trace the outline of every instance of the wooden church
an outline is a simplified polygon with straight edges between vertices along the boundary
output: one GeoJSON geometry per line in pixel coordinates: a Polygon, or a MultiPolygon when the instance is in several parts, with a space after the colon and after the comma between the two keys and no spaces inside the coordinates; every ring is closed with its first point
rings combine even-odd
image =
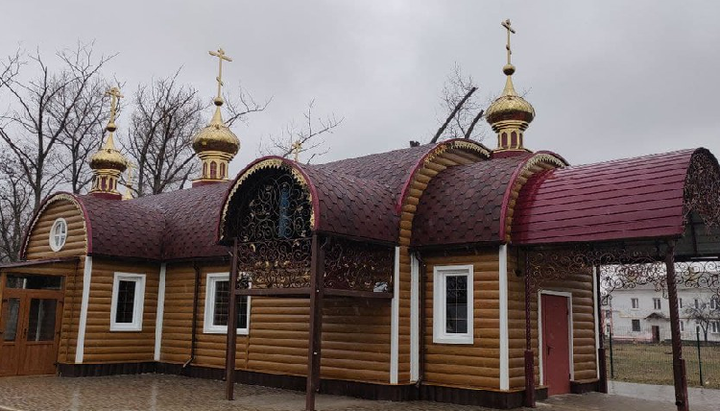
{"type": "Polygon", "coordinates": [[[27,229],[20,262],[1,266],[0,375],[55,374],[72,377],[152,372],[228,380],[226,396],[233,399],[233,381],[307,390],[307,410],[313,410],[315,392],[394,400],[422,399],[513,408],[548,395],[603,389],[604,378],[599,316],[599,283],[594,265],[581,265],[550,277],[531,277],[529,247],[617,240],[682,237],[684,192],[693,163],[703,160],[717,171],[716,158],[702,149],[573,167],[555,152],[527,150],[523,135],[535,116],[534,108],[513,89],[514,68],[508,52],[505,89],[485,113],[498,139],[494,149],[463,138],[311,166],[276,156],[256,159],[232,179],[227,168],[241,144],[222,119],[219,93],[212,122],[195,136],[192,144],[202,165],[200,177],[187,189],[134,199],[123,199],[117,184],[128,163],[113,143],[115,95],[105,145],[90,159],[95,181],[88,195],[57,193],[46,198],[27,229]]]}

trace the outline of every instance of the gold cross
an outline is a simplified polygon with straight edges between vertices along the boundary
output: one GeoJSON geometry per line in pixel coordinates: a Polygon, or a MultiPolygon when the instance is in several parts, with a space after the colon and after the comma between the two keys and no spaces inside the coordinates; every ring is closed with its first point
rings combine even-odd
{"type": "Polygon", "coordinates": [[[114,123],[115,118],[117,109],[117,103],[119,98],[123,98],[124,96],[120,94],[120,91],[118,87],[113,87],[104,94],[111,97],[111,108],[110,119],[109,123],[114,123]]]}
{"type": "Polygon", "coordinates": [[[516,33],[514,29],[511,27],[511,23],[509,19],[506,19],[505,21],[500,24],[507,30],[507,42],[506,46],[507,54],[507,64],[510,65],[511,63],[511,53],[512,55],[511,46],[511,33],[514,34],[516,33]]]}
{"type": "Polygon", "coordinates": [[[219,73],[216,79],[218,83],[218,89],[217,98],[221,100],[221,88],[223,84],[222,79],[222,64],[223,60],[230,62],[232,62],[232,59],[230,57],[226,56],[224,50],[220,47],[216,52],[212,51],[208,51],[211,56],[218,57],[219,61],[219,73]]]}
{"type": "Polygon", "coordinates": [[[298,163],[299,158],[299,154],[302,149],[302,143],[299,139],[293,143],[291,147],[294,154],[294,161],[298,163]]]}

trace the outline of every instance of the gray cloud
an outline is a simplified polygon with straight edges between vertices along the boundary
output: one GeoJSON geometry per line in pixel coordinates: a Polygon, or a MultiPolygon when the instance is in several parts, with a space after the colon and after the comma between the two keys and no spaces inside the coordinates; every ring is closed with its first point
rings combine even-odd
{"type": "MultiPolygon", "coordinates": [[[[114,3],[87,1],[42,2],[35,0],[6,0],[3,5],[4,34],[0,40],[0,55],[9,54],[20,44],[33,50],[38,45],[46,55],[81,40],[96,40],[97,50],[106,53],[120,52],[107,71],[126,81],[128,91],[154,76],[167,76],[183,65],[182,79],[213,97],[215,65],[206,52],[221,45],[235,60],[226,70],[226,85],[240,82],[258,97],[275,97],[269,109],[235,128],[244,146],[232,166],[234,173],[257,155],[257,145],[270,133],[276,133],[291,117],[299,120],[307,102],[315,97],[317,114],[333,112],[346,120],[328,140],[331,150],[324,161],[405,147],[409,139],[427,141],[437,127],[439,94],[445,77],[457,61],[480,84],[482,97],[502,90],[505,34],[499,21],[510,17],[518,31],[513,41],[516,86],[537,109],[537,117],[525,136],[529,148],[554,150],[576,164],[705,145],[720,155],[720,119],[717,115],[720,27],[716,22],[720,9],[718,2],[603,1],[597,2],[358,1],[295,2],[265,1],[126,1],[114,3]]],[[[484,143],[492,147],[495,139],[490,135],[484,143]]]]}

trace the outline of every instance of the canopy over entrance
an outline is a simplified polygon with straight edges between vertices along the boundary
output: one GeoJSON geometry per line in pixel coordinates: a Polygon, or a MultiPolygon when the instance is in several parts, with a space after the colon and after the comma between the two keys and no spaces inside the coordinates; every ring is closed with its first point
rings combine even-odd
{"type": "MultiPolygon", "coordinates": [[[[720,294],[719,268],[717,262],[720,258],[720,168],[716,159],[708,150],[703,148],[547,171],[531,177],[520,191],[514,212],[511,235],[513,244],[517,245],[524,255],[523,271],[525,275],[526,307],[526,370],[532,370],[534,357],[532,352],[530,321],[530,297],[545,281],[562,278],[570,273],[584,272],[593,274],[599,301],[601,291],[650,284],[668,293],[673,347],[673,367],[678,410],[688,410],[687,386],[680,334],[677,290],[678,282],[689,287],[708,287],[720,294]]],[[[526,371],[526,403],[534,405],[534,373],[526,371]]],[[[606,374],[601,337],[599,358],[602,378],[606,374]]],[[[602,336],[603,329],[598,322],[597,333],[602,336]]]]}

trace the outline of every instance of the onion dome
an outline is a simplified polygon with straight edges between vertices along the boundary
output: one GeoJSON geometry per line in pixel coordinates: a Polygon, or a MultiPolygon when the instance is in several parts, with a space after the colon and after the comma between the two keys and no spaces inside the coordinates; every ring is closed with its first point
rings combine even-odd
{"type": "Polygon", "coordinates": [[[221,113],[221,107],[224,103],[221,95],[222,83],[222,61],[232,61],[221,48],[216,51],[209,51],[210,55],[218,58],[219,66],[217,79],[217,95],[214,101],[215,111],[210,123],[195,135],[192,142],[192,146],[201,161],[201,174],[199,179],[193,181],[193,185],[208,184],[228,180],[228,173],[229,163],[239,151],[240,143],[238,138],[223,121],[221,113]]]}
{"type": "Polygon", "coordinates": [[[485,113],[485,119],[497,134],[498,138],[498,144],[494,152],[513,151],[528,152],[523,143],[524,132],[535,117],[535,111],[532,105],[516,93],[511,76],[515,73],[515,67],[511,62],[510,34],[516,31],[511,27],[510,21],[506,20],[501,25],[507,29],[508,38],[506,47],[507,53],[507,63],[503,68],[503,72],[507,77],[503,92],[488,108],[485,113]]]}
{"type": "Polygon", "coordinates": [[[97,152],[91,156],[90,163],[90,168],[94,170],[103,169],[117,170],[121,173],[125,171],[127,168],[128,163],[126,158],[115,148],[113,134],[111,132],[102,148],[97,152]]]}
{"type": "Polygon", "coordinates": [[[90,167],[93,173],[93,182],[90,194],[115,199],[121,199],[122,195],[117,189],[118,181],[121,175],[127,168],[129,164],[127,160],[116,148],[114,142],[114,133],[116,130],[115,120],[117,100],[122,97],[118,88],[114,87],[106,93],[111,97],[111,103],[110,118],[106,128],[108,135],[107,139],[99,151],[92,155],[90,159],[90,167]]]}
{"type": "Polygon", "coordinates": [[[507,76],[506,85],[501,95],[490,105],[485,114],[487,122],[492,126],[504,120],[516,120],[528,123],[532,122],[535,116],[535,111],[532,105],[522,97],[517,94],[512,83],[512,75],[515,71],[515,67],[510,64],[503,66],[503,71],[507,76]]]}
{"type": "Polygon", "coordinates": [[[205,151],[212,151],[221,152],[233,156],[239,151],[240,146],[240,142],[237,136],[223,122],[220,109],[224,100],[216,98],[214,102],[216,106],[215,112],[210,123],[196,134],[193,139],[192,145],[195,152],[199,154],[205,151]]]}

